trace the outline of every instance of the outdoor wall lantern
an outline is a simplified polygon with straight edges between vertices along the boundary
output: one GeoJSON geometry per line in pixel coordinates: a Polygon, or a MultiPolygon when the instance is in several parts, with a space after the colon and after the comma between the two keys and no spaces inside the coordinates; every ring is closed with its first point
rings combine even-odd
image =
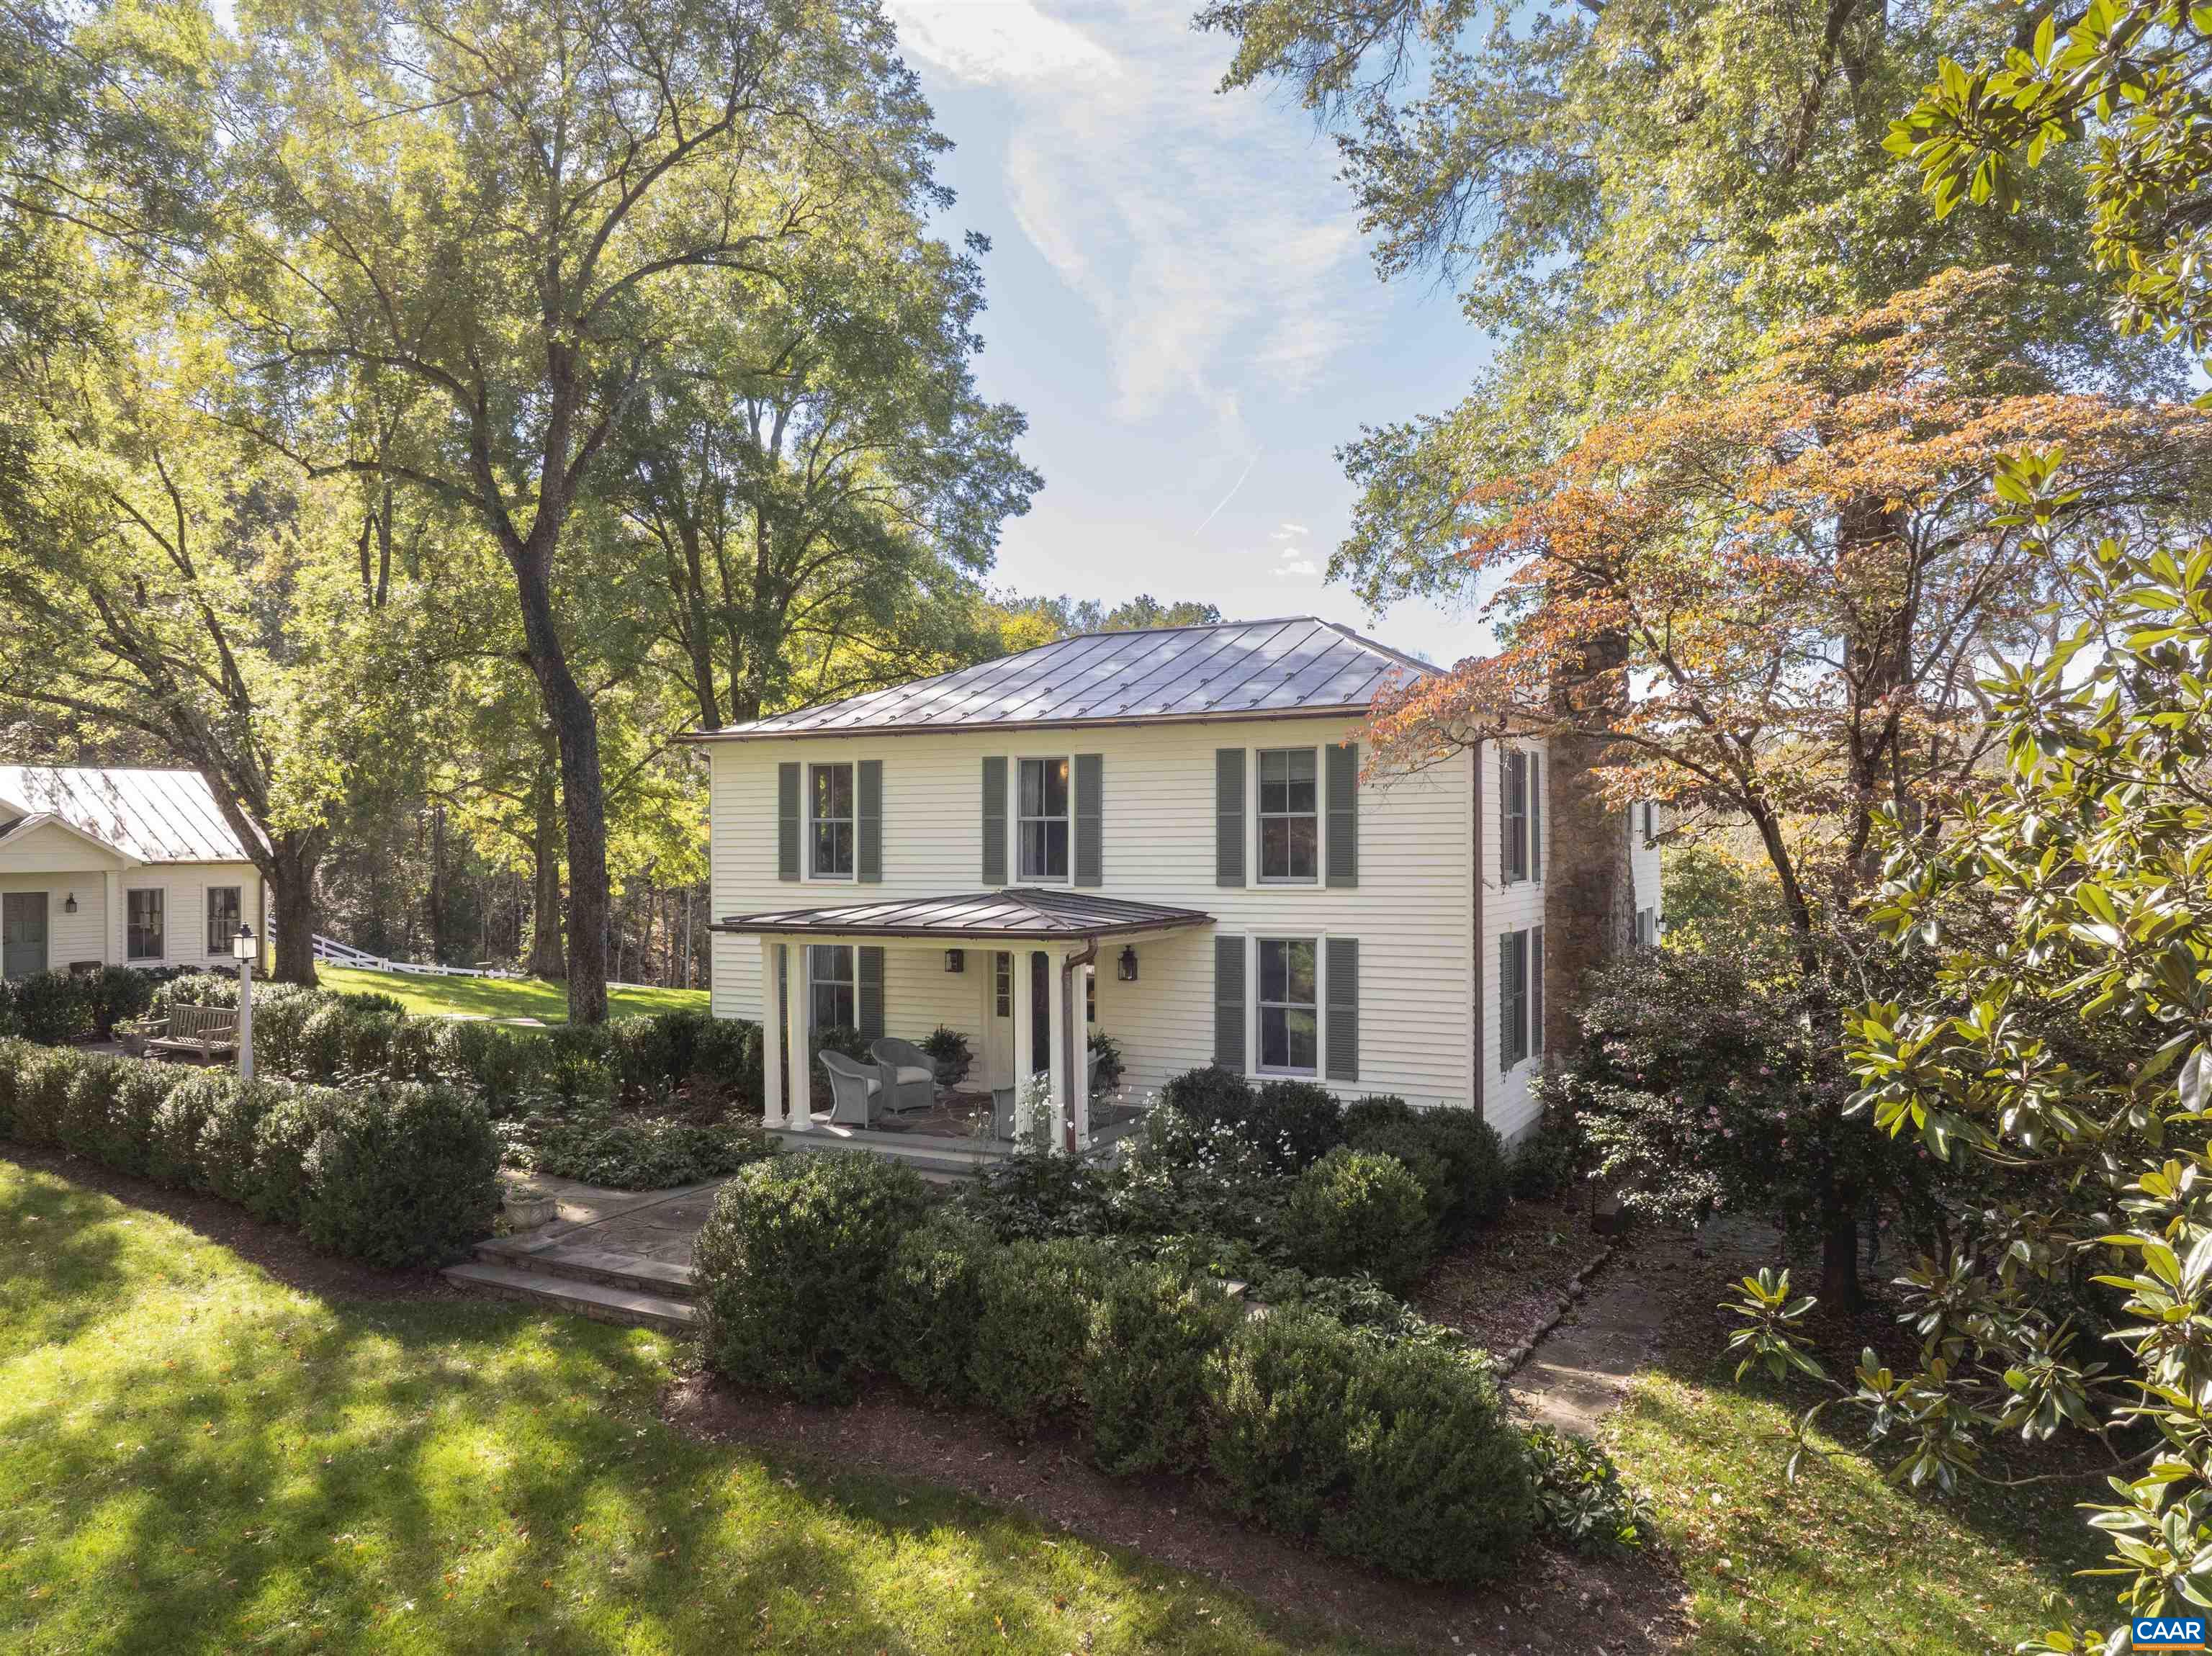
{"type": "Polygon", "coordinates": [[[964,972],[964,952],[959,949],[949,949],[945,951],[945,966],[947,973],[957,974],[964,972]]]}
{"type": "Polygon", "coordinates": [[[78,904],[73,891],[67,895],[64,906],[64,913],[75,915],[78,911],[78,904]]]}
{"type": "Polygon", "coordinates": [[[1135,982],[1139,976],[1138,955],[1133,945],[1125,945],[1118,958],[1116,976],[1120,981],[1135,982]]]}

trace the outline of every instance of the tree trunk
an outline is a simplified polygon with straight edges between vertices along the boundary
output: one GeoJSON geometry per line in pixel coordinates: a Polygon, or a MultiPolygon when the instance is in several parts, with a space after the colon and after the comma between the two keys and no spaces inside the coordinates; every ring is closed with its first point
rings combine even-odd
{"type": "Polygon", "coordinates": [[[312,987],[318,983],[313,949],[316,914],[314,888],[316,857],[296,847],[281,846],[274,851],[264,872],[268,885],[273,949],[273,975],[276,980],[312,987]]]}
{"type": "Polygon", "coordinates": [[[1619,699],[1627,652],[1626,638],[1609,634],[1588,646],[1579,676],[1555,686],[1553,702],[1567,728],[1551,737],[1542,805],[1550,845],[1545,858],[1544,1050],[1562,1054],[1579,1046],[1582,987],[1588,974],[1628,950],[1634,942],[1635,899],[1628,817],[1602,798],[1602,761],[1612,742],[1603,733],[1607,701],[1619,699]]]}
{"type": "Polygon", "coordinates": [[[562,890],[556,749],[550,729],[542,734],[544,751],[532,792],[532,852],[534,875],[531,943],[526,970],[532,975],[558,982],[568,975],[562,936],[562,890]]]}
{"type": "Polygon", "coordinates": [[[1820,1205],[1821,1269],[1820,1296],[1824,1303],[1838,1310],[1856,1311],[1863,1306],[1858,1270],[1857,1251],[1860,1198],[1858,1191],[1831,1178],[1821,1192],[1820,1205]]]}

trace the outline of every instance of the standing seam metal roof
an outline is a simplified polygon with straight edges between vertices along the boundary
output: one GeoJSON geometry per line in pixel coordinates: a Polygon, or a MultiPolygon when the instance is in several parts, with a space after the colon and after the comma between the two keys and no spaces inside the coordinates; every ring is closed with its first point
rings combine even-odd
{"type": "Polygon", "coordinates": [[[744,739],[776,736],[1157,719],[1171,720],[1364,708],[1385,687],[1437,670],[1431,664],[1381,646],[1335,624],[1311,616],[1081,635],[911,683],[694,735],[696,740],[744,739]]]}
{"type": "Polygon", "coordinates": [[[813,933],[939,938],[952,943],[967,937],[1072,938],[1170,929],[1212,923],[1213,917],[1200,911],[1062,890],[1009,889],[934,898],[863,901],[817,908],[785,910],[721,919],[709,929],[730,932],[813,933]]]}
{"type": "Polygon", "coordinates": [[[35,816],[49,814],[143,862],[245,862],[247,855],[223,819],[204,776],[192,771],[120,768],[0,767],[0,799],[35,816]]]}

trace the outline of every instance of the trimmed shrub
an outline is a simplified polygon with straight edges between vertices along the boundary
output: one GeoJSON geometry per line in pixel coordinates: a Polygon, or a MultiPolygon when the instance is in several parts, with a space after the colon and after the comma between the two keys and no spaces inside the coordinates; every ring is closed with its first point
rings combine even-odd
{"type": "Polygon", "coordinates": [[[27,975],[12,985],[12,1011],[17,1028],[25,1038],[46,1046],[64,1045],[94,1034],[94,999],[91,980],[63,971],[47,970],[27,975]]]}
{"type": "Polygon", "coordinates": [[[558,1119],[543,1126],[532,1123],[507,1138],[509,1161],[530,1170],[617,1189],[658,1190],[693,1184],[726,1174],[775,1153],[774,1143],[757,1127],[729,1124],[703,1127],[657,1117],[634,1116],[627,1119],[558,1119]]]}
{"type": "Polygon", "coordinates": [[[0,1037],[0,1134],[12,1137],[19,1137],[15,1125],[15,1102],[24,1068],[35,1051],[30,1044],[17,1036],[0,1037]]]}
{"type": "Polygon", "coordinates": [[[311,1155],[319,1135],[342,1113],[343,1095],[330,1089],[299,1085],[278,1089],[260,1119],[251,1177],[242,1199],[248,1210],[265,1221],[297,1225],[302,1221],[308,1204],[311,1155]]]}
{"type": "Polygon", "coordinates": [[[264,1121],[283,1088],[258,1081],[232,1085],[208,1110],[198,1142],[198,1172],[207,1189],[221,1198],[246,1206],[256,1186],[256,1162],[261,1143],[264,1121]]]}
{"type": "Polygon", "coordinates": [[[1170,1080],[1162,1090],[1161,1103],[1193,1121],[1204,1124],[1223,1121],[1243,1122],[1251,1113],[1253,1090],[1240,1073],[1211,1065],[1185,1072],[1170,1080]]]}
{"type": "Polygon", "coordinates": [[[13,1104],[14,1136],[26,1143],[46,1145],[59,1144],[62,1125],[70,1109],[69,1091],[85,1055],[41,1046],[33,1046],[20,1062],[13,1104]]]}
{"type": "Polygon", "coordinates": [[[140,1017],[150,1008],[158,985],[167,974],[167,969],[148,969],[107,964],[89,975],[88,988],[95,1033],[102,1040],[110,1038],[117,1022],[140,1017]]]}
{"type": "Polygon", "coordinates": [[[1017,1431],[1026,1435],[1048,1414],[1066,1412],[1080,1398],[1092,1306],[1115,1267],[1103,1244],[1091,1239],[1060,1238],[1011,1243],[986,1256],[979,1278],[980,1306],[969,1374],[975,1396],[1017,1431]]]}
{"type": "Polygon", "coordinates": [[[339,1095],[320,1125],[308,1155],[302,1227],[311,1241],[387,1267],[435,1265],[450,1259],[489,1231],[498,1204],[499,1145],[480,1103],[449,1088],[404,1083],[357,1095],[339,1095]]]}
{"type": "Polygon", "coordinates": [[[1345,1142],[1342,1107],[1327,1089],[1310,1081],[1277,1080],[1263,1083],[1255,1095],[1249,1130],[1286,1172],[1303,1169],[1345,1142]]]}
{"type": "Polygon", "coordinates": [[[210,1190],[201,1162],[202,1138],[210,1117],[240,1084],[234,1071],[200,1069],[173,1085],[156,1109],[148,1137],[148,1175],[159,1183],[204,1192],[210,1190]]]}
{"type": "MultiPolygon", "coordinates": [[[[180,1004],[231,1008],[237,1004],[239,986],[234,974],[204,971],[185,972],[155,986],[149,1009],[164,1016],[173,1005],[180,1004]]],[[[257,1016],[261,1010],[264,998],[274,998],[274,992],[283,986],[257,984],[255,998],[257,1016]]]]}
{"type": "Polygon", "coordinates": [[[368,1013],[378,1012],[400,1016],[407,1015],[408,1010],[404,1001],[387,992],[374,991],[337,992],[337,998],[347,1007],[357,1012],[368,1013]]]}
{"type": "Polygon", "coordinates": [[[325,992],[296,990],[289,995],[274,996],[257,984],[254,1002],[254,1040],[257,1065],[272,1073],[296,1077],[301,1074],[304,1030],[308,1020],[336,998],[325,992]]]}
{"type": "Polygon", "coordinates": [[[513,1113],[526,1093],[537,1087],[550,1058],[550,1047],[535,1035],[478,1021],[441,1020],[431,1035],[430,1063],[440,1078],[477,1089],[490,1115],[496,1119],[513,1113]]]}
{"type": "Polygon", "coordinates": [[[856,1393],[864,1368],[874,1354],[886,1273],[927,1204],[927,1187],[913,1169],[860,1152],[809,1153],[775,1157],[744,1168],[724,1187],[697,1240],[695,1264],[702,1316],[702,1348],[709,1364],[740,1384],[773,1387],[815,1401],[846,1401],[856,1393]]]}
{"type": "Polygon", "coordinates": [[[1145,1262],[1129,1265],[1108,1278],[1096,1307],[1082,1376],[1082,1392],[1089,1409],[1089,1447],[1093,1461],[1109,1473],[1190,1470],[1205,1459],[1205,1369],[1207,1360],[1243,1321],[1243,1307],[1218,1283],[1164,1263],[1145,1262]]]}
{"type": "Polygon", "coordinates": [[[1316,1311],[1278,1309],[1249,1321],[1206,1362],[1205,1387],[1210,1423],[1209,1462],[1234,1510],[1293,1534],[1316,1534],[1326,1502],[1343,1488],[1348,1478],[1347,1406],[1364,1350],[1347,1331],[1316,1311]]]}
{"type": "Polygon", "coordinates": [[[143,1176],[149,1174],[154,1124],[168,1094],[188,1073],[174,1065],[157,1063],[123,1061],[112,1070],[113,1093],[106,1100],[104,1132],[100,1143],[86,1153],[106,1165],[131,1174],[143,1176]]]}
{"type": "Polygon", "coordinates": [[[1389,1125],[1370,1131],[1354,1148],[1368,1153],[1387,1156],[1400,1162],[1412,1174],[1422,1189],[1425,1204],[1432,1223],[1443,1233],[1455,1203],[1450,1168],[1432,1147],[1430,1140],[1417,1123],[1389,1125]]]}
{"type": "Polygon", "coordinates": [[[1413,1171],[1429,1197],[1431,1215],[1445,1234],[1457,1235],[1502,1216],[1511,1198],[1504,1148],[1496,1132],[1473,1110],[1439,1107],[1417,1113],[1395,1097],[1364,1101],[1346,1112],[1347,1142],[1356,1148],[1393,1156],[1413,1171]]]}
{"type": "Polygon", "coordinates": [[[110,1106],[125,1065],[123,1060],[110,1054],[78,1054],[76,1063],[62,1067],[64,1095],[54,1128],[55,1142],[82,1156],[99,1156],[108,1143],[110,1106]]]}
{"type": "Polygon", "coordinates": [[[1340,1275],[1365,1271],[1394,1291],[1409,1288],[1429,1261],[1435,1240],[1425,1196],[1415,1175],[1392,1156],[1340,1146],[1309,1168],[1293,1187],[1284,1222],[1285,1240],[1302,1265],[1322,1275],[1340,1275]]]}
{"type": "Polygon", "coordinates": [[[920,1392],[951,1397],[963,1395],[981,1306],[980,1279],[985,1261],[1000,1244],[988,1228],[959,1209],[948,1207],[933,1211],[898,1247],[884,1280],[876,1365],[920,1392]]]}
{"type": "Polygon", "coordinates": [[[1536,1524],[1535,1495],[1526,1448],[1486,1367],[1431,1346],[1405,1344],[1364,1350],[1358,1384],[1349,1398],[1346,1496],[1325,1513],[1320,1535],[1324,1544],[1396,1574],[1422,1580],[1465,1582],[1492,1579],[1501,1574],[1536,1524]]]}
{"type": "Polygon", "coordinates": [[[696,1036],[690,1077],[694,1085],[694,1102],[699,1102],[698,1086],[702,1082],[711,1088],[726,1107],[758,1115],[763,1108],[760,1025],[751,1021],[709,1017],[696,1036]]]}
{"type": "Polygon", "coordinates": [[[1237,1509],[1293,1533],[1316,1536],[1333,1549],[1415,1579],[1468,1582],[1498,1575],[1535,1525],[1534,1495],[1526,1451],[1505,1413],[1498,1388],[1482,1365],[1425,1344],[1379,1345],[1312,1311],[1290,1310],[1248,1321],[1206,1363],[1211,1463],[1237,1509]]]}
{"type": "Polygon", "coordinates": [[[1549,1199],[1564,1194],[1574,1180],[1582,1155],[1579,1137],[1571,1112],[1565,1104],[1551,1100],[1540,1077],[1537,1085],[1541,1109],[1535,1129],[1515,1144],[1509,1160],[1509,1177],[1514,1196],[1524,1199],[1549,1199]]]}
{"type": "Polygon", "coordinates": [[[1421,1117],[1402,1097],[1384,1095],[1363,1099],[1345,1107],[1342,1113],[1346,1143],[1359,1148],[1368,1136],[1390,1127],[1414,1125],[1421,1117]]]}

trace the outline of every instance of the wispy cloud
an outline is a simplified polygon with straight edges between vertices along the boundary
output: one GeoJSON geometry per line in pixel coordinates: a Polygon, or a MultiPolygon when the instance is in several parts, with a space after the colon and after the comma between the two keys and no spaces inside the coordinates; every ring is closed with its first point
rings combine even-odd
{"type": "Polygon", "coordinates": [[[1318,562],[1310,558],[1298,558],[1285,562],[1271,573],[1279,578],[1297,576],[1311,577],[1319,574],[1318,562]]]}
{"type": "Polygon", "coordinates": [[[1292,541],[1308,536],[1310,532],[1304,525],[1284,521],[1271,533],[1270,539],[1279,543],[1292,541]]]}
{"type": "Polygon", "coordinates": [[[1213,422],[1215,441],[1243,447],[1242,399],[1309,391],[1332,356],[1354,341],[1354,317],[1372,279],[1361,257],[1356,225],[1326,145],[1261,97],[1216,95],[1227,43],[1189,29],[1189,0],[1115,0],[1079,10],[1060,0],[886,0],[908,57],[928,70],[1002,91],[1012,103],[1006,160],[1008,198],[1023,232],[1097,318],[1112,350],[1114,414],[1131,422],[1164,415],[1186,399],[1213,422]]]}

